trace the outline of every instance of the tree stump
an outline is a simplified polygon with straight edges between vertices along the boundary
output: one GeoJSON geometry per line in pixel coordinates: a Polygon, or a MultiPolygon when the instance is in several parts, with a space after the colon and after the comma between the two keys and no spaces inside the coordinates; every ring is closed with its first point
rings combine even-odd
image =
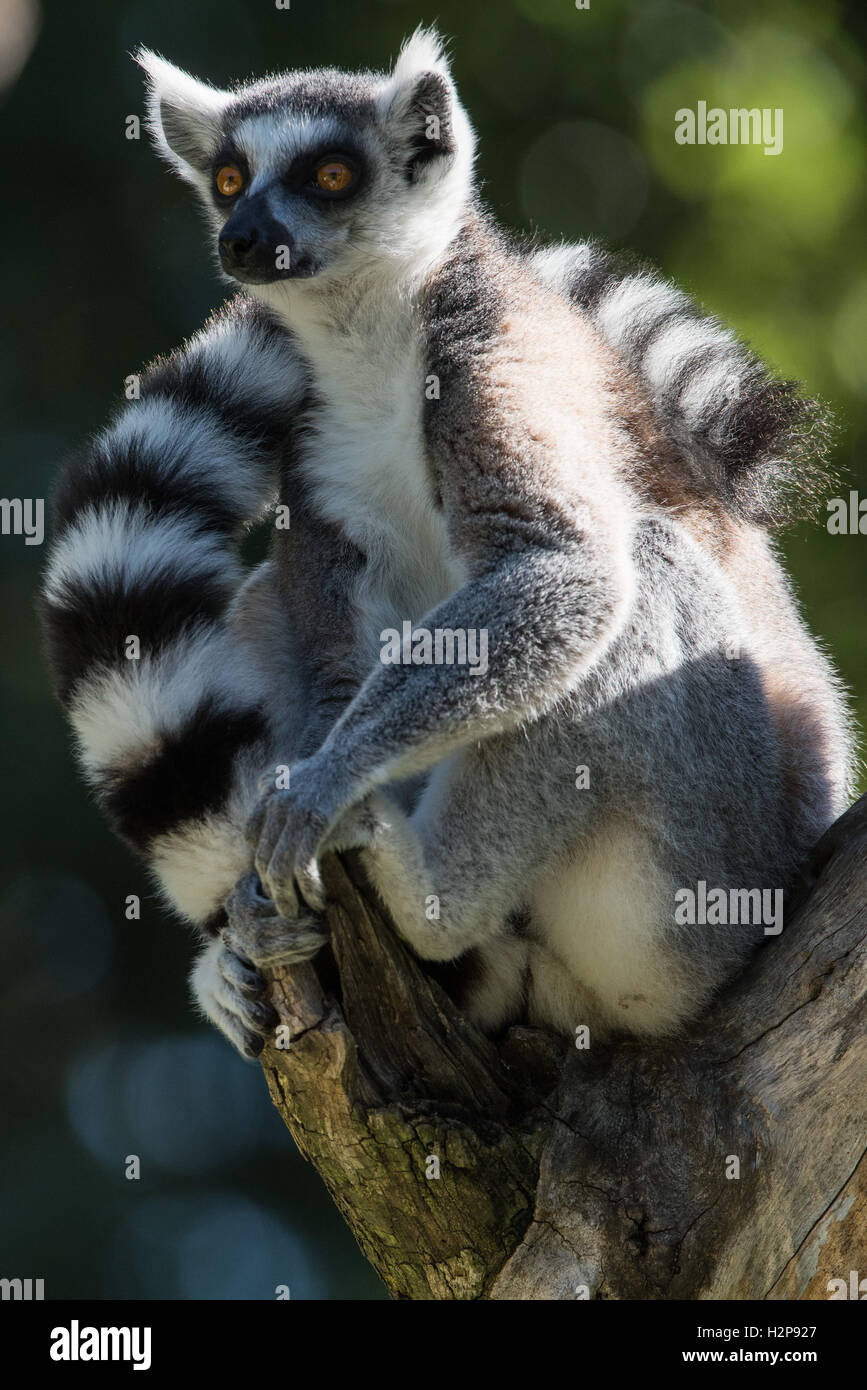
{"type": "Polygon", "coordinates": [[[514,1028],[496,1043],[478,1033],[371,904],[357,860],[330,858],[323,867],[330,896],[331,950],[302,968],[274,972],[272,998],[292,1040],[287,1048],[268,1045],[261,1058],[272,1097],[304,1156],[314,1163],[365,1254],[395,1298],[407,1299],[722,1299],[828,1298],[828,1281],[867,1267],[867,1044],[864,1001],[867,970],[867,795],[829,829],[806,866],[793,919],[759,951],[751,966],[682,1038],[657,1045],[624,1040],[582,1051],[540,1029],[514,1028]]]}

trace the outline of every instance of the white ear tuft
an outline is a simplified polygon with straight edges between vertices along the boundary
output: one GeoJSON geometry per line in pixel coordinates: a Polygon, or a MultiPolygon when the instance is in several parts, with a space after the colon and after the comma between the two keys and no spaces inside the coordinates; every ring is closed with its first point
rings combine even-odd
{"type": "Polygon", "coordinates": [[[468,177],[473,161],[475,139],[469,121],[458,99],[440,36],[434,29],[419,28],[403,45],[392,73],[385,80],[377,101],[382,116],[405,147],[408,173],[412,181],[427,180],[429,176],[437,177],[448,167],[460,165],[468,177]]]}
{"type": "Polygon", "coordinates": [[[403,43],[392,73],[392,82],[395,87],[410,86],[425,72],[435,71],[445,78],[450,79],[450,73],[443,42],[436,29],[419,26],[413,34],[403,43]]]}
{"type": "Polygon", "coordinates": [[[231,98],[229,94],[200,81],[149,50],[140,48],[133,57],[147,74],[148,84],[147,101],[148,127],[157,147],[182,176],[193,182],[205,171],[219,139],[223,114],[231,98]]]}

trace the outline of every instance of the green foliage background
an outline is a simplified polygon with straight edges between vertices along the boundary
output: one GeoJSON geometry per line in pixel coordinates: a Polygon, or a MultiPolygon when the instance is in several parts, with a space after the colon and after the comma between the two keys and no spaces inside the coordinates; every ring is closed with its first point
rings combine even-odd
{"type": "MultiPolygon", "coordinates": [[[[2,495],[47,497],[62,456],[103,421],[127,374],[194,331],[222,293],[191,197],[161,166],[146,142],[125,139],[125,117],[142,109],[139,73],[127,55],[140,41],[215,83],[293,66],[384,66],[416,23],[436,21],[451,40],[456,81],[481,138],[480,168],[488,201],[507,224],[557,239],[593,235],[646,256],[749,339],[776,367],[825,399],[839,420],[835,457],[844,490],[867,487],[867,346],[865,12],[862,5],[798,0],[593,0],[582,10],[569,0],[441,0],[436,9],[398,1],[293,0],[285,11],[269,0],[91,0],[35,6],[0,2],[3,162],[2,495]],[[673,112],[699,102],[784,110],[784,149],[776,158],[755,147],[677,146],[673,112]]],[[[383,1296],[313,1174],[303,1165],[266,1101],[262,1079],[197,1026],[187,1008],[185,977],[191,942],[161,912],[139,867],[109,836],[73,771],[65,729],[50,696],[34,629],[32,598],[43,554],[17,537],[0,538],[2,572],[4,777],[0,1051],[4,1120],[0,1276],[46,1277],[48,1296],[272,1298],[276,1284],[289,1283],[295,1298],[383,1296]],[[123,902],[132,892],[142,895],[142,922],[126,921],[123,902]],[[128,1154],[142,1158],[141,1179],[123,1177],[128,1154]]],[[[821,517],[788,536],[786,549],[809,620],[828,644],[862,714],[867,693],[864,604],[867,537],[828,535],[821,517]]]]}

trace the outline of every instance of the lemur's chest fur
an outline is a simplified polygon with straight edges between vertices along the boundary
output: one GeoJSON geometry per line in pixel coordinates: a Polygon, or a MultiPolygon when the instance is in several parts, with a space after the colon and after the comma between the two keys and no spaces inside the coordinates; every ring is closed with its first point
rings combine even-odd
{"type": "Polygon", "coordinates": [[[302,323],[301,349],[310,366],[315,400],[299,464],[311,499],[321,514],[339,525],[367,559],[355,593],[364,647],[371,658],[379,656],[382,629],[417,620],[462,584],[462,567],[451,549],[442,513],[435,502],[423,431],[424,353],[411,316],[382,310],[378,315],[372,306],[340,325],[319,321],[302,323]]]}

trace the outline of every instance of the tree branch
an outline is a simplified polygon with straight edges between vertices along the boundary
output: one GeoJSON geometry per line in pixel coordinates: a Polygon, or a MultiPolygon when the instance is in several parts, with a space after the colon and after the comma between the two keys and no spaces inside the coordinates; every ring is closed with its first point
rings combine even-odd
{"type": "Polygon", "coordinates": [[[288,1050],[269,1045],[262,1058],[272,1097],[302,1151],[318,1168],[334,1200],[391,1293],[398,1298],[826,1298],[828,1280],[864,1266],[867,1246],[867,1041],[864,1026],[867,912],[867,796],[826,833],[805,870],[797,915],[698,1024],[677,1042],[653,1045],[628,1040],[579,1052],[542,1031],[517,1027],[496,1045],[477,1031],[369,904],[357,861],[327,861],[333,955],[303,968],[275,973],[273,1000],[293,1039],[288,1050]]]}

